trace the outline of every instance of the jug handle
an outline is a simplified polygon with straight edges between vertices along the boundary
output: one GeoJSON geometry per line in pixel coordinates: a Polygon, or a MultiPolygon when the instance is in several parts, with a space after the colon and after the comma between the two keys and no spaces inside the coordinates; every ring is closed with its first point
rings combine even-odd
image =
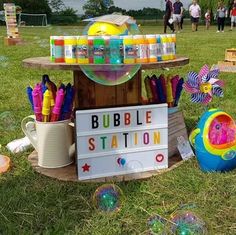
{"type": "Polygon", "coordinates": [[[189,138],[189,140],[193,148],[195,148],[195,140],[196,136],[200,133],[200,129],[198,128],[194,130],[190,133],[189,138]]]}
{"type": "MultiPolygon", "coordinates": [[[[72,157],[75,153],[75,143],[74,143],[70,146],[69,151],[69,157],[72,158],[72,157]]],[[[73,122],[70,122],[68,125],[74,128],[75,128],[75,126],[73,122]]]]}
{"type": "MultiPolygon", "coordinates": [[[[33,135],[32,134],[26,127],[28,123],[31,123],[35,125],[35,123],[36,119],[34,115],[30,115],[24,118],[23,119],[21,122],[21,126],[22,130],[24,133],[29,139],[31,143],[36,150],[37,151],[38,151],[37,148],[37,139],[33,138],[33,135]],[[33,122],[28,122],[28,120],[33,120],[33,122]]],[[[34,130],[35,131],[36,131],[35,127],[34,130]]]]}

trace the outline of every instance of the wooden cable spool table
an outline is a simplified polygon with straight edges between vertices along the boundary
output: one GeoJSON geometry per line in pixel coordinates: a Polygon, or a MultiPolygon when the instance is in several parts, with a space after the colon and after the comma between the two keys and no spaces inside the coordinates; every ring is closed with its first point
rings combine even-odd
{"type": "MultiPolygon", "coordinates": [[[[50,61],[50,57],[38,57],[34,58],[28,58],[22,61],[24,67],[40,69],[63,70],[68,70],[73,71],[73,79],[75,90],[75,109],[91,109],[111,107],[117,107],[137,105],[142,105],[143,103],[141,96],[142,84],[142,70],[148,70],[183,66],[189,63],[189,59],[185,57],[178,57],[174,60],[143,64],[133,78],[122,84],[115,86],[105,86],[97,83],[87,78],[78,64],[55,63],[50,61]]],[[[94,182],[121,181],[135,179],[146,178],[168,171],[178,166],[182,163],[180,156],[177,154],[177,143],[176,138],[181,135],[187,138],[187,133],[183,117],[182,112],[178,111],[172,114],[169,114],[168,118],[169,124],[168,143],[169,165],[168,169],[145,172],[139,173],[135,173],[119,176],[101,178],[88,180],[94,182]]],[[[38,172],[47,176],[67,181],[78,181],[76,170],[76,164],[73,164],[66,167],[55,169],[48,169],[39,167],[37,163],[38,159],[37,153],[35,150],[28,158],[34,169],[38,172]]]]}

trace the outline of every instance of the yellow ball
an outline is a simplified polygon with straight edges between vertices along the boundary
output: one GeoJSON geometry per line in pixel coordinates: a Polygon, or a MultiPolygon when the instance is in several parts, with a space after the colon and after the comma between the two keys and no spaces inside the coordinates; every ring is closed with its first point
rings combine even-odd
{"type": "Polygon", "coordinates": [[[128,29],[125,24],[124,24],[120,26],[113,24],[101,22],[94,22],[89,28],[87,34],[90,36],[110,35],[128,35],[128,29]]]}

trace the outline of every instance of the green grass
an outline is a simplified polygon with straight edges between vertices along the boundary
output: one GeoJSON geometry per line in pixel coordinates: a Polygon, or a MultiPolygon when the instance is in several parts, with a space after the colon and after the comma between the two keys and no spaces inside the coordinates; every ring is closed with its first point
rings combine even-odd
{"type": "MultiPolygon", "coordinates": [[[[228,234],[236,235],[236,170],[224,174],[216,173],[208,174],[201,172],[195,159],[186,162],[175,170],[149,179],[117,183],[123,191],[125,196],[120,212],[112,214],[101,213],[94,208],[91,197],[100,183],[82,183],[64,182],[52,179],[34,172],[27,160],[27,157],[33,149],[14,155],[9,152],[5,147],[8,142],[24,136],[20,127],[21,120],[32,113],[26,97],[25,88],[29,85],[33,85],[40,80],[42,75],[46,73],[55,81],[72,82],[72,72],[30,69],[22,67],[22,60],[29,57],[47,56],[49,52],[49,36],[62,34],[67,35],[80,34],[81,27],[70,27],[24,28],[20,29],[21,36],[25,41],[25,45],[13,46],[4,46],[3,41],[6,31],[6,27],[0,27],[0,134],[1,154],[11,156],[12,166],[8,173],[0,175],[0,234],[89,234],[105,234],[109,235],[120,234],[124,235],[135,234],[147,234],[147,219],[156,213],[168,218],[182,204],[194,204],[195,208],[189,209],[195,212],[206,222],[208,229],[208,234],[228,234]]],[[[207,64],[212,65],[224,59],[225,49],[235,47],[236,30],[231,32],[226,28],[225,33],[216,34],[215,26],[208,31],[202,25],[198,32],[192,33],[189,26],[183,32],[177,35],[177,50],[179,55],[190,57],[190,63],[182,68],[175,68],[168,71],[145,71],[144,76],[152,73],[179,74],[185,77],[188,71],[194,71],[198,72],[202,65],[207,64]]],[[[225,81],[225,95],[223,99],[215,99],[208,107],[218,107],[236,117],[236,92],[236,74],[221,73],[220,78],[225,81]]],[[[194,128],[200,115],[205,110],[202,106],[189,103],[189,94],[183,94],[180,105],[185,117],[186,123],[189,131],[194,128]]],[[[157,26],[141,26],[143,33],[162,33],[164,28],[157,26]]]]}

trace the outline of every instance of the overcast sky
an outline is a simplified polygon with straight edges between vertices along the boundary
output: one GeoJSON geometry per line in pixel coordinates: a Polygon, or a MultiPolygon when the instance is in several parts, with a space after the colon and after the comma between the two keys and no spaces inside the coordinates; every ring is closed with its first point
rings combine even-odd
{"type": "MultiPolygon", "coordinates": [[[[135,9],[135,10],[144,8],[145,7],[149,7],[163,9],[165,5],[165,1],[163,0],[113,0],[115,6],[120,7],[127,10],[131,9],[135,9]]],[[[86,1],[87,0],[63,0],[66,6],[74,8],[76,11],[77,9],[78,14],[82,14],[83,12],[82,7],[86,1]]],[[[191,2],[191,0],[181,0],[184,5],[185,9],[191,2]]],[[[174,0],[171,1],[174,2],[174,0]]]]}

